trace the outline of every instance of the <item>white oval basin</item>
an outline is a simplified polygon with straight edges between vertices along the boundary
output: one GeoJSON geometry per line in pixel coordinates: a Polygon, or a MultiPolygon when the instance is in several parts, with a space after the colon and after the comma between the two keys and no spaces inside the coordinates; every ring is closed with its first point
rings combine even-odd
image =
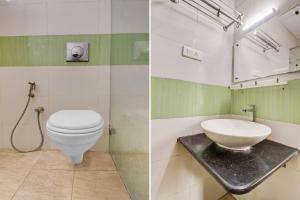
{"type": "Polygon", "coordinates": [[[218,145],[224,148],[241,151],[250,149],[254,145],[260,142],[266,138],[271,134],[271,128],[267,126],[257,123],[248,121],[231,119],[214,119],[210,120],[202,121],[201,125],[204,130],[205,134],[213,141],[218,145]]]}

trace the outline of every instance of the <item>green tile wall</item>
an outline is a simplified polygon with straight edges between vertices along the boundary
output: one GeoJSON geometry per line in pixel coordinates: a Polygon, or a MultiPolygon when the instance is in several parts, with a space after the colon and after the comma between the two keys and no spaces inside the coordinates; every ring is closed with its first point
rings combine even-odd
{"type": "Polygon", "coordinates": [[[244,115],[246,114],[240,111],[248,104],[252,104],[256,105],[257,117],[264,119],[300,124],[300,80],[292,80],[294,81],[289,81],[288,85],[257,88],[237,90],[232,90],[231,99],[231,113],[237,115],[244,115]]]}
{"type": "Polygon", "coordinates": [[[148,64],[149,57],[149,53],[144,53],[139,56],[140,57],[134,58],[133,54],[134,50],[134,42],[137,41],[144,41],[148,42],[149,40],[149,34],[147,33],[133,33],[131,34],[114,34],[112,35],[111,44],[112,51],[111,60],[111,64],[114,65],[122,65],[127,64],[129,65],[148,64]]]}
{"type": "Polygon", "coordinates": [[[110,34],[82,35],[62,35],[40,36],[8,36],[0,37],[0,66],[71,66],[94,65],[121,64],[148,64],[148,56],[134,60],[132,54],[134,41],[148,40],[148,33],[129,33],[127,34],[110,34]],[[66,42],[79,42],[82,41],[90,42],[90,61],[77,63],[65,61],[65,46],[66,42]],[[112,45],[112,52],[111,50],[112,45]]]}
{"type": "Polygon", "coordinates": [[[297,124],[300,124],[300,80],[295,80],[289,81],[287,85],[266,87],[246,89],[236,90],[230,90],[224,87],[201,84],[190,82],[172,79],[152,77],[152,119],[173,118],[196,116],[225,114],[244,115],[247,114],[241,111],[244,108],[249,104],[253,104],[256,105],[257,117],[263,119],[279,121],[297,124]]]}
{"type": "Polygon", "coordinates": [[[195,83],[191,82],[164,78],[152,77],[152,92],[151,96],[152,102],[152,119],[173,118],[188,117],[195,116],[229,114],[230,112],[230,107],[231,91],[226,87],[195,83]]]}

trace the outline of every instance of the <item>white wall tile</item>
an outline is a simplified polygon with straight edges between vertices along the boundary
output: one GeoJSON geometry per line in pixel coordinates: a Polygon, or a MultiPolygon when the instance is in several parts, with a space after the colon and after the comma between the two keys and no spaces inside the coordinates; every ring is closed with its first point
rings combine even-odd
{"type": "Polygon", "coordinates": [[[98,0],[98,17],[99,21],[98,24],[98,33],[104,34],[107,33],[111,33],[112,20],[111,19],[111,11],[112,9],[111,4],[111,0],[98,0]]]}
{"type": "Polygon", "coordinates": [[[107,127],[104,131],[104,133],[94,146],[93,145],[92,150],[102,152],[109,152],[109,134],[108,129],[107,127]]]}
{"type": "Polygon", "coordinates": [[[78,67],[74,68],[66,67],[55,67],[50,70],[49,87],[50,85],[49,94],[49,102],[50,112],[53,113],[59,110],[64,109],[91,109],[96,111],[100,113],[104,119],[105,123],[105,130],[104,135],[98,142],[94,148],[95,149],[103,151],[103,150],[108,151],[108,135],[109,113],[109,108],[110,102],[109,98],[110,92],[110,83],[109,85],[110,70],[109,66],[96,66],[94,67],[78,67]]]}
{"type": "Polygon", "coordinates": [[[51,114],[62,109],[91,109],[100,113],[103,117],[105,121],[105,127],[104,134],[93,149],[99,151],[107,152],[109,140],[108,133],[110,94],[110,66],[104,66],[64,67],[0,67],[0,126],[2,130],[0,136],[0,148],[11,148],[9,141],[12,128],[18,119],[25,106],[29,88],[28,81],[35,81],[37,84],[36,95],[31,101],[27,111],[24,117],[16,131],[16,144],[22,148],[32,148],[39,140],[37,123],[34,108],[42,106],[46,109],[41,115],[41,120],[43,124],[43,130],[45,137],[45,142],[44,149],[56,148],[48,138],[45,128],[46,121],[51,114]]]}
{"type": "Polygon", "coordinates": [[[167,166],[167,164],[169,160],[165,159],[166,160],[156,161],[152,161],[152,157],[151,159],[151,196],[153,200],[157,199],[158,193],[158,191],[160,187],[160,185],[164,176],[165,170],[167,166]]]}
{"type": "Polygon", "coordinates": [[[126,0],[120,1],[116,0],[112,0],[112,7],[113,5],[112,14],[112,33],[136,33],[149,32],[149,1],[147,0],[126,0]]]}
{"type": "Polygon", "coordinates": [[[178,137],[195,134],[202,133],[203,131],[200,125],[201,121],[204,120],[214,118],[228,118],[227,114],[222,116],[202,116],[183,118],[164,119],[152,120],[151,123],[151,155],[152,169],[151,173],[152,181],[152,197],[159,199],[170,198],[176,195],[178,196],[183,195],[180,191],[189,190],[190,195],[188,199],[196,199],[201,196],[200,199],[207,200],[212,199],[215,197],[221,197],[225,192],[217,182],[213,180],[212,176],[196,161],[192,157],[180,144],[177,144],[178,137]],[[209,193],[215,190],[213,195],[209,193]]]}
{"type": "Polygon", "coordinates": [[[34,98],[32,98],[28,109],[29,112],[24,116],[23,123],[28,123],[33,120],[35,120],[35,113],[33,112],[34,108],[42,105],[45,107],[45,111],[42,115],[48,116],[49,112],[48,105],[48,73],[47,69],[43,69],[34,67],[21,67],[17,68],[11,67],[1,67],[0,80],[1,96],[0,111],[1,109],[0,115],[5,121],[5,123],[14,124],[19,117],[25,106],[26,102],[28,98],[29,86],[28,81],[36,82],[37,85],[34,98]]]}
{"type": "Polygon", "coordinates": [[[152,41],[152,76],[156,76],[183,80],[216,85],[222,85],[226,86],[230,85],[231,81],[232,52],[233,32],[232,28],[228,32],[224,32],[222,28],[201,15],[198,15],[186,9],[182,5],[174,4],[170,1],[154,0],[152,3],[152,33],[151,37],[152,41]],[[186,45],[200,50],[203,54],[203,58],[202,62],[182,57],[182,45],[186,45]]]}
{"type": "Polygon", "coordinates": [[[47,1],[48,13],[48,34],[52,35],[71,34],[94,34],[98,33],[99,28],[98,11],[98,1],[76,2],[67,2],[47,1]]]}
{"type": "Polygon", "coordinates": [[[1,23],[0,35],[10,36],[21,35],[53,35],[76,34],[106,34],[111,32],[111,0],[10,0],[12,1],[0,0],[0,25],[1,23]]]}
{"type": "MultiPolygon", "coordinates": [[[[0,145],[0,148],[11,146],[7,143],[11,128],[18,118],[26,102],[26,98],[28,91],[27,81],[37,81],[36,97],[32,101],[24,118],[23,124],[19,127],[22,134],[16,140],[22,140],[24,134],[28,136],[24,141],[23,147],[31,147],[32,142],[28,141],[38,138],[31,134],[35,127],[35,113],[31,111],[36,107],[42,105],[45,107],[45,111],[42,115],[42,121],[46,121],[50,114],[61,109],[92,109],[98,111],[103,116],[106,123],[105,134],[93,149],[104,151],[108,151],[108,134],[110,82],[110,70],[109,66],[95,67],[78,67],[74,68],[56,67],[1,67],[0,80],[0,123],[4,133],[1,135],[3,139],[0,145]]],[[[36,35],[59,34],[85,34],[110,33],[111,27],[110,15],[111,9],[111,4],[110,0],[14,0],[8,1],[0,0],[0,22],[1,26],[0,35],[36,35]],[[74,17],[73,12],[81,14],[74,17]]],[[[46,144],[44,148],[57,148],[51,144],[46,144]]]]}
{"type": "MultiPolygon", "coordinates": [[[[200,183],[196,185],[192,185],[190,188],[190,191],[191,195],[190,200],[216,200],[223,196],[227,191],[214,179],[210,177],[203,179],[200,183]]],[[[198,165],[200,164],[198,163],[197,163],[198,165]]]]}
{"type": "Polygon", "coordinates": [[[43,35],[47,34],[47,15],[46,17],[47,9],[45,1],[38,1],[31,3],[26,1],[21,3],[19,2],[6,3],[0,4],[0,25],[1,23],[0,35],[10,36],[13,35],[43,35]]]}
{"type": "Polygon", "coordinates": [[[190,189],[182,189],[176,193],[166,196],[159,197],[157,200],[186,200],[190,199],[191,194],[190,193],[190,189]]]}
{"type": "MultiPolygon", "coordinates": [[[[36,120],[29,124],[25,124],[21,123],[20,124],[15,131],[14,136],[14,143],[17,148],[23,150],[31,150],[39,146],[41,140],[40,133],[38,127],[37,120],[35,119],[36,120]]],[[[12,148],[10,142],[11,132],[13,128],[14,124],[5,124],[4,126],[3,124],[3,129],[1,135],[1,148],[7,149],[11,149],[12,148]]],[[[45,121],[41,120],[43,128],[42,129],[44,137],[44,140],[43,149],[51,149],[54,147],[49,137],[48,139],[46,128],[45,129],[46,124],[45,121]]]]}
{"type": "Polygon", "coordinates": [[[222,116],[202,116],[182,118],[163,119],[151,120],[151,158],[152,162],[167,159],[174,155],[180,155],[186,152],[184,148],[177,144],[177,139],[182,136],[190,135],[194,134],[203,133],[203,129],[201,127],[201,121],[214,118],[223,118],[228,115],[224,115],[222,116]]]}
{"type": "Polygon", "coordinates": [[[180,193],[181,190],[184,191],[189,189],[190,185],[190,179],[191,165],[192,159],[190,155],[189,154],[185,154],[183,155],[175,156],[171,158],[170,159],[166,168],[165,169],[162,181],[159,185],[159,188],[157,198],[160,199],[164,199],[177,193],[180,193]]]}

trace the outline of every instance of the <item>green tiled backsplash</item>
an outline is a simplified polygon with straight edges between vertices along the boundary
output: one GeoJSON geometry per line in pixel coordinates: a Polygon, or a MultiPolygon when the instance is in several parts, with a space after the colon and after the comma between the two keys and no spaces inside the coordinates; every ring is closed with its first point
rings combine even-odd
{"type": "Polygon", "coordinates": [[[171,79],[164,78],[152,77],[152,92],[151,96],[152,100],[152,119],[173,118],[207,115],[213,115],[228,114],[230,111],[230,101],[231,95],[230,90],[226,87],[195,83],[186,81],[171,79]]]}
{"type": "Polygon", "coordinates": [[[148,33],[129,33],[127,34],[106,34],[84,35],[66,35],[32,36],[6,36],[0,37],[0,66],[71,66],[94,65],[121,64],[148,64],[148,55],[144,56],[141,58],[134,58],[133,54],[134,50],[134,41],[148,41],[148,33]],[[78,63],[65,61],[65,48],[66,42],[81,42],[89,42],[90,46],[89,47],[89,62],[82,62],[78,63]]]}
{"type": "Polygon", "coordinates": [[[232,90],[231,96],[231,114],[240,115],[244,115],[247,114],[240,111],[248,104],[253,104],[256,106],[257,116],[259,118],[278,121],[300,124],[300,80],[293,80],[288,82],[288,85],[276,86],[257,88],[246,89],[236,90],[232,90]]]}
{"type": "Polygon", "coordinates": [[[148,44],[149,46],[149,34],[141,33],[132,33],[130,34],[113,34],[111,40],[111,46],[112,50],[111,59],[111,64],[113,65],[136,64],[134,65],[143,64],[148,64],[149,57],[148,48],[149,50],[148,44]],[[134,55],[134,48],[135,42],[145,42],[147,46],[145,46],[146,50],[138,48],[136,51],[143,51],[138,55],[134,55]]]}
{"type": "Polygon", "coordinates": [[[184,81],[172,79],[152,77],[152,119],[174,118],[196,116],[215,115],[224,114],[245,115],[247,114],[240,111],[249,104],[254,104],[256,107],[257,117],[263,119],[279,121],[291,123],[300,124],[300,80],[295,80],[289,81],[288,85],[266,87],[246,89],[236,90],[230,90],[225,87],[208,85],[184,81]]]}

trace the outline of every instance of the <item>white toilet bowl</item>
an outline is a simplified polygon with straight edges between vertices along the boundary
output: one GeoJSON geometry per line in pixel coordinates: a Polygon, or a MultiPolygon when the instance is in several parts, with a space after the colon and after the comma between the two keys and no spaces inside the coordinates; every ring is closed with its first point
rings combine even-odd
{"type": "Polygon", "coordinates": [[[51,139],[57,146],[60,150],[70,157],[73,163],[78,164],[82,162],[84,153],[96,144],[97,140],[102,136],[104,127],[104,121],[100,114],[94,111],[88,110],[62,110],[51,115],[47,122],[47,131],[48,135],[51,139]]]}

